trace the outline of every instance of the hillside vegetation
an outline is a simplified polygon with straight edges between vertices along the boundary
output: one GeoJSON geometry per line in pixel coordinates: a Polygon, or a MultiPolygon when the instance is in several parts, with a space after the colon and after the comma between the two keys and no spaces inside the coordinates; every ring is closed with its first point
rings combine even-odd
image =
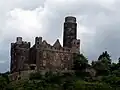
{"type": "Polygon", "coordinates": [[[33,73],[30,74],[29,80],[25,80],[9,81],[8,77],[9,73],[10,72],[2,73],[0,76],[0,90],[120,90],[120,58],[118,59],[118,63],[112,63],[110,56],[107,51],[105,51],[100,55],[96,61],[92,61],[92,63],[90,64],[88,64],[88,59],[82,54],[78,55],[75,57],[74,58],[74,63],[73,70],[75,70],[75,72],[66,72],[62,73],[58,72],[54,73],[50,71],[46,73],[44,74],[46,75],[42,75],[41,72],[33,73]],[[86,70],[87,68],[87,72],[86,70]]]}

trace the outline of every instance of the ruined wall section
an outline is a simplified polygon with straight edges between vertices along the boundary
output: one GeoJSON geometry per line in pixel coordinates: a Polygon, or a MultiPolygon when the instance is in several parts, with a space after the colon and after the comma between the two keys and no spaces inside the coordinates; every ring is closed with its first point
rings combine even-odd
{"type": "Polygon", "coordinates": [[[11,72],[16,72],[24,70],[25,70],[29,67],[26,67],[29,65],[27,65],[29,61],[29,56],[30,42],[26,42],[22,41],[22,37],[17,37],[17,39],[15,43],[11,43],[11,72]]]}

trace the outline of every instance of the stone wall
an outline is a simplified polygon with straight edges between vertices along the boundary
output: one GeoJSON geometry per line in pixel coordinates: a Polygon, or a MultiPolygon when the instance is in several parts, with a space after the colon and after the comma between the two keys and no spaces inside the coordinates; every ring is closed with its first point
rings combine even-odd
{"type": "Polygon", "coordinates": [[[36,63],[37,61],[36,65],[37,63],[37,68],[41,70],[47,70],[45,69],[56,70],[62,70],[69,69],[67,70],[71,69],[71,68],[73,61],[73,57],[72,53],[68,52],[53,51],[51,50],[41,50],[43,51],[39,51],[38,54],[39,59],[37,59],[36,63]]]}
{"type": "MultiPolygon", "coordinates": [[[[9,75],[9,80],[11,81],[23,79],[29,79],[29,77],[31,73],[35,73],[39,71],[33,70],[28,70],[26,71],[16,72],[9,75]]],[[[58,72],[62,73],[66,72],[70,72],[74,73],[74,71],[72,70],[59,70],[61,71],[58,70],[53,72],[54,73],[58,72]]],[[[46,72],[49,72],[49,70],[40,70],[39,72],[43,75],[45,75],[46,72]]]]}

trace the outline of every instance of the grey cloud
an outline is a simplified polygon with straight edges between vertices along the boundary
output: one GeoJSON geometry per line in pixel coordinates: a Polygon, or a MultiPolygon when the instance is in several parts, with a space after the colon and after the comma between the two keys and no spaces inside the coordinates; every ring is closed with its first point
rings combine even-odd
{"type": "Polygon", "coordinates": [[[17,0],[19,1],[17,3],[20,8],[27,10],[32,10],[37,8],[41,6],[42,7],[44,7],[44,4],[46,0],[19,0],[21,1],[17,0]]]}
{"type": "Polygon", "coordinates": [[[11,62],[7,61],[3,62],[5,63],[0,63],[0,72],[5,73],[3,72],[9,71],[9,63],[11,62]]]}
{"type": "Polygon", "coordinates": [[[120,57],[120,53],[119,55],[120,51],[119,49],[120,47],[120,35],[119,37],[120,29],[120,22],[118,23],[106,25],[101,26],[101,28],[98,28],[97,33],[96,31],[96,36],[94,36],[98,38],[95,38],[94,43],[95,41],[95,47],[97,55],[98,54],[104,50],[108,50],[112,57],[114,61],[117,61],[118,57],[120,57]]]}
{"type": "MultiPolygon", "coordinates": [[[[101,54],[104,50],[108,50],[115,61],[117,57],[118,57],[120,52],[119,50],[120,42],[119,44],[120,35],[119,37],[120,30],[119,23],[120,25],[120,20],[119,18],[120,14],[119,7],[120,3],[116,0],[111,0],[112,2],[106,0],[106,3],[101,0],[96,1],[94,0],[72,0],[68,2],[64,0],[33,0],[20,0],[16,0],[13,2],[7,2],[7,0],[6,0],[8,7],[6,6],[2,6],[2,8],[0,4],[0,13],[2,13],[0,16],[0,24],[3,26],[0,26],[0,31],[2,34],[0,33],[1,37],[0,42],[0,48],[1,52],[0,54],[1,60],[7,61],[5,63],[0,64],[0,71],[8,70],[10,59],[10,53],[9,55],[10,47],[10,43],[16,40],[16,36],[23,36],[24,41],[25,40],[32,41],[33,43],[34,37],[35,36],[43,36],[43,39],[46,39],[48,42],[53,43],[55,42],[56,38],[60,38],[62,37],[63,29],[64,17],[70,15],[76,16],[79,27],[78,30],[79,31],[78,36],[81,40],[81,51],[91,60],[96,60],[99,54],[101,54]],[[26,28],[22,27],[24,30],[22,31],[19,25],[21,25],[20,21],[16,18],[8,16],[6,15],[11,11],[16,11],[14,10],[19,9],[26,12],[31,12],[30,14],[34,13],[36,15],[34,19],[38,18],[37,19],[38,23],[38,25],[42,25],[42,26],[41,30],[40,28],[28,27],[28,30],[31,32],[35,31],[38,33],[30,34],[28,32],[24,33],[26,28]],[[81,26],[85,27],[87,32],[81,33],[81,26]],[[9,26],[7,25],[8,21],[12,23],[13,25],[9,26]],[[40,7],[42,7],[42,11],[39,11],[40,7]],[[41,31],[46,31],[43,35],[41,31]],[[18,21],[18,27],[16,24],[18,21]],[[16,20],[14,23],[14,18],[16,20]],[[15,24],[16,27],[13,27],[14,25],[15,24]],[[37,9],[39,10],[37,12],[36,8],[37,9]]],[[[22,15],[21,18],[23,18],[24,23],[24,19],[22,15]]],[[[0,2],[4,2],[2,1],[0,1],[0,2]]],[[[22,13],[17,13],[20,14],[22,13]]],[[[4,4],[5,5],[5,1],[4,4]]]]}

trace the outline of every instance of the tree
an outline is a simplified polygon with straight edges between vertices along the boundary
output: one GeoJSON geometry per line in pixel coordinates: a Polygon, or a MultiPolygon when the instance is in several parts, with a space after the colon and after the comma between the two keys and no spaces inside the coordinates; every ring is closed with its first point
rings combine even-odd
{"type": "Polygon", "coordinates": [[[120,56],[118,59],[117,67],[118,66],[117,68],[120,70],[120,56]]]}
{"type": "Polygon", "coordinates": [[[110,69],[111,71],[118,70],[119,65],[115,63],[112,63],[110,69]]]}
{"type": "Polygon", "coordinates": [[[120,63],[120,56],[118,59],[118,63],[120,63]]]}
{"type": "Polygon", "coordinates": [[[98,58],[99,62],[100,61],[106,60],[109,64],[111,64],[111,58],[109,57],[111,57],[108,53],[107,51],[103,52],[98,58]]]}
{"type": "Polygon", "coordinates": [[[0,77],[0,90],[5,90],[6,86],[7,86],[7,82],[5,78],[1,76],[0,77]]]}
{"type": "Polygon", "coordinates": [[[35,72],[37,73],[31,73],[29,79],[32,80],[39,80],[43,78],[40,72],[35,72]]]}
{"type": "Polygon", "coordinates": [[[111,74],[116,76],[120,77],[120,56],[118,59],[118,63],[112,63],[111,66],[110,71],[111,69],[111,74]]]}
{"type": "Polygon", "coordinates": [[[98,61],[93,61],[92,63],[92,67],[97,71],[97,75],[108,75],[110,71],[111,67],[111,60],[110,56],[106,50],[105,52],[104,52],[98,57],[98,61]]]}
{"type": "Polygon", "coordinates": [[[82,54],[78,55],[77,54],[74,58],[74,70],[81,70],[86,69],[88,65],[88,61],[86,57],[82,54]]]}

